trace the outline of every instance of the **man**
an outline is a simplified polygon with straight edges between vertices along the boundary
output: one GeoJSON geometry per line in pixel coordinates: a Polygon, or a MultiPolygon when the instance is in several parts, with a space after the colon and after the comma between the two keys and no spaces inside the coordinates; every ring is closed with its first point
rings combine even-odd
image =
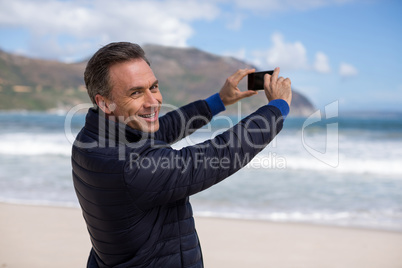
{"type": "Polygon", "coordinates": [[[93,246],[88,261],[88,267],[203,267],[201,251],[195,227],[189,196],[206,189],[226,178],[241,168],[268,144],[281,129],[284,118],[288,113],[291,100],[290,80],[278,76],[279,68],[275,69],[274,74],[265,76],[265,93],[270,103],[262,107],[230,129],[212,139],[197,145],[175,150],[168,146],[208,123],[213,116],[239,100],[257,94],[253,91],[241,91],[236,87],[242,78],[256,70],[239,70],[228,78],[221,90],[207,99],[194,102],[159,118],[162,97],[158,82],[141,47],[132,43],[121,42],[109,44],[97,51],[88,63],[85,72],[85,80],[89,96],[96,107],[88,111],[85,125],[77,137],[73,147],[72,160],[74,185],[88,229],[93,246]]]}

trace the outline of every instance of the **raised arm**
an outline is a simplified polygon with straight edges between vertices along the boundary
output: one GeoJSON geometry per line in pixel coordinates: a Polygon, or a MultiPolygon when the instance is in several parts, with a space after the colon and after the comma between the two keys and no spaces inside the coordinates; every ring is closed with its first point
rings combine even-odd
{"type": "Polygon", "coordinates": [[[192,103],[181,108],[168,113],[160,118],[160,129],[155,134],[155,138],[165,142],[171,144],[187,136],[208,123],[212,118],[212,117],[220,112],[225,110],[225,106],[231,105],[244,98],[258,94],[254,91],[250,90],[244,91],[240,91],[238,87],[239,82],[248,74],[254,72],[256,69],[240,69],[228,78],[219,93],[214,94],[205,100],[192,103]]]}
{"type": "Polygon", "coordinates": [[[279,108],[268,105],[261,108],[230,129],[210,140],[194,146],[190,146],[177,150],[170,148],[155,149],[144,144],[144,148],[140,148],[141,154],[131,154],[126,157],[127,161],[125,169],[129,171],[126,175],[125,180],[134,201],[139,208],[144,209],[178,200],[203,190],[221,181],[237,171],[251,161],[275,136],[281,130],[283,123],[282,115],[279,108]]]}

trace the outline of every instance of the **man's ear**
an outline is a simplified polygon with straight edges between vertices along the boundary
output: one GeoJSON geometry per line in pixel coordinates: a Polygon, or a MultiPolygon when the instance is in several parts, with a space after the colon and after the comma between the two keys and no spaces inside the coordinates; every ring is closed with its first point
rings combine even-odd
{"type": "Polygon", "coordinates": [[[97,105],[105,114],[109,114],[110,115],[114,111],[115,105],[114,103],[109,103],[109,99],[108,101],[104,96],[102,96],[99,94],[98,93],[95,97],[95,100],[97,105]]]}

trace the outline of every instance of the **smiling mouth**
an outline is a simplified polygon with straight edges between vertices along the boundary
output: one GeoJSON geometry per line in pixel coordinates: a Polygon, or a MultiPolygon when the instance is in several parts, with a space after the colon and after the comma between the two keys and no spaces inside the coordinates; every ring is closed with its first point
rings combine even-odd
{"type": "Polygon", "coordinates": [[[141,115],[139,115],[140,117],[145,118],[151,118],[155,117],[156,113],[155,112],[151,114],[141,115]]]}

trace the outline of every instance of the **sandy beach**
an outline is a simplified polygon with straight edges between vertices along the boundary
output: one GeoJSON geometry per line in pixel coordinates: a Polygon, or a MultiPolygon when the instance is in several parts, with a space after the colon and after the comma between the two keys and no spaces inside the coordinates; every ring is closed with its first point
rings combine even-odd
{"type": "MultiPolygon", "coordinates": [[[[223,219],[196,217],[196,223],[202,246],[205,267],[209,268],[220,267],[233,267],[316,268],[402,268],[402,233],[382,231],[298,224],[273,223],[262,221],[223,219]]],[[[0,230],[2,238],[0,242],[0,267],[7,268],[85,267],[88,254],[91,246],[84,221],[78,208],[18,205],[0,203],[0,230]]]]}

